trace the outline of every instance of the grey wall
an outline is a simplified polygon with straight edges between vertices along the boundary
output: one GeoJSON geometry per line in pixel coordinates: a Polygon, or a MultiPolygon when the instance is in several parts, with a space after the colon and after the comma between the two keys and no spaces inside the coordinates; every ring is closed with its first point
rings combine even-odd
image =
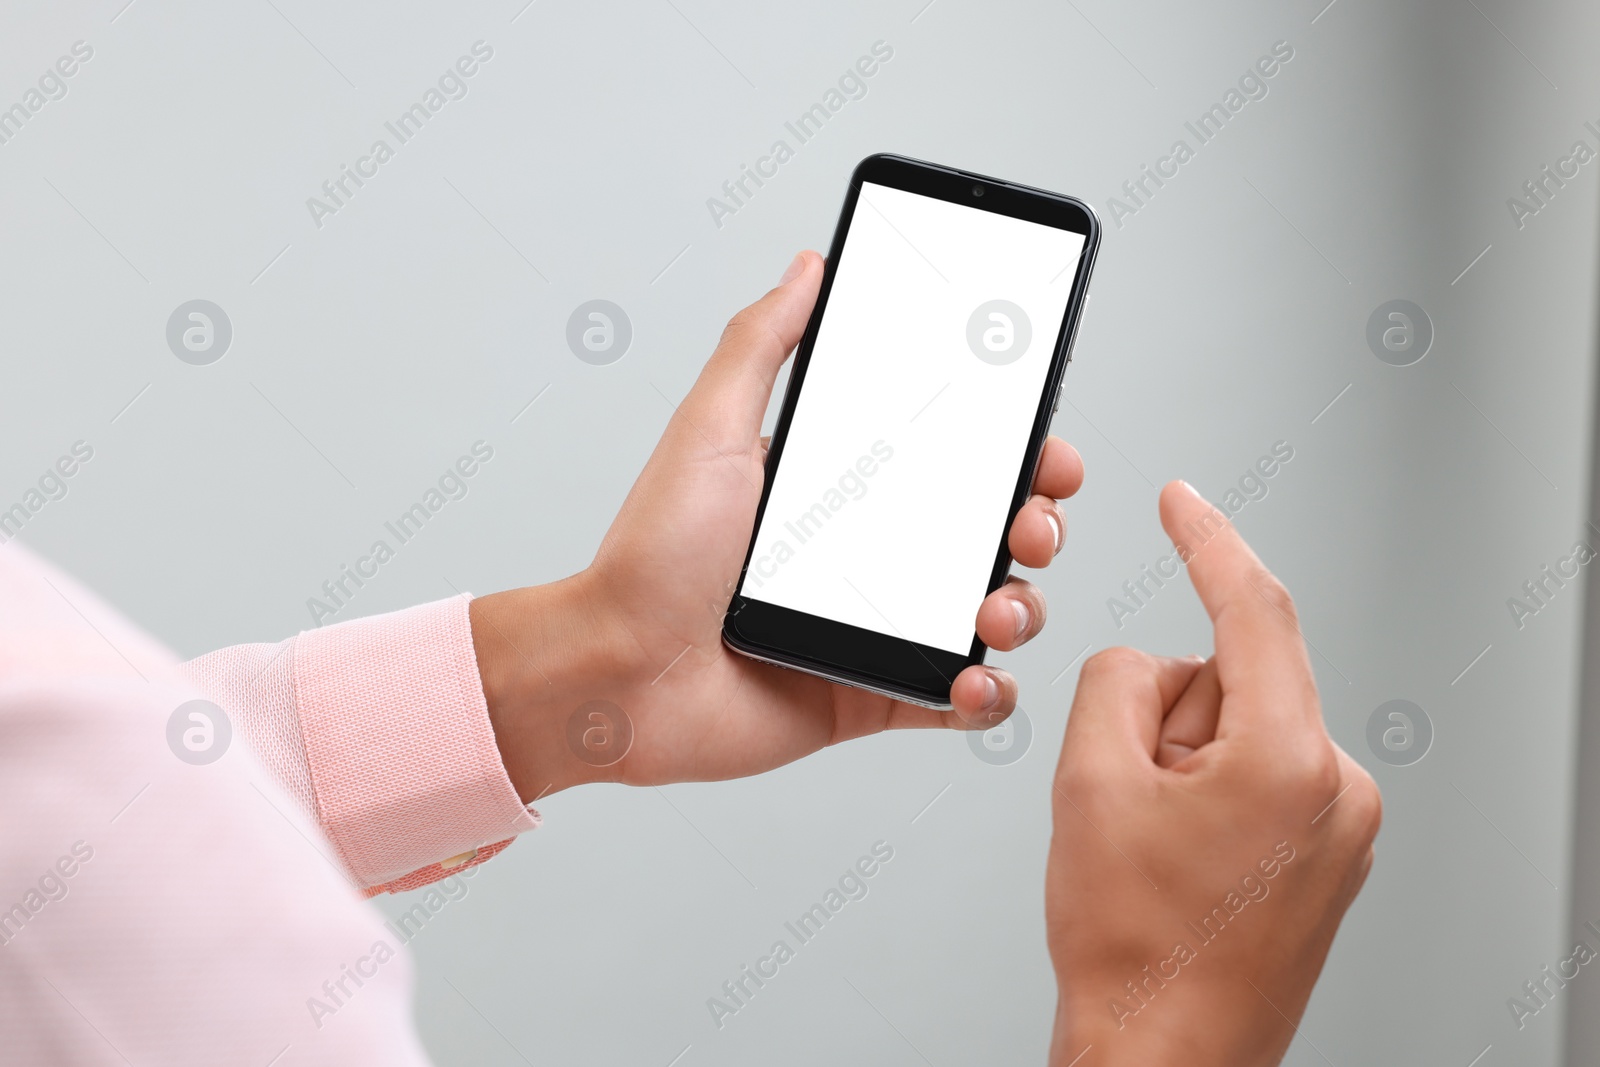
{"type": "MultiPolygon", "coordinates": [[[[1049,779],[1081,651],[1123,642],[1172,653],[1208,649],[1205,619],[1189,590],[1169,588],[1117,628],[1106,601],[1162,551],[1154,486],[1181,475],[1218,500],[1278,440],[1296,452],[1238,522],[1299,597],[1332,733],[1379,778],[1388,806],[1373,879],[1348,918],[1289,1063],[1558,1064],[1570,998],[1600,996],[1588,972],[1518,1031],[1506,1000],[1569,950],[1581,578],[1518,626],[1506,601],[1587,533],[1596,244],[1594,162],[1519,229],[1505,201],[1599,122],[1593,5],[1509,0],[1188,4],[900,2],[717,6],[704,0],[366,5],[101,0],[85,7],[13,2],[0,17],[0,105],[8,105],[78,39],[95,55],[0,151],[0,506],[11,504],[77,439],[96,455],[23,535],[185,654],[308,627],[307,599],[478,438],[496,459],[339,617],[559,577],[585,565],[624,492],[730,314],[773,282],[796,248],[825,246],[850,166],[888,149],[1079,194],[1112,219],[1107,202],[1280,39],[1295,58],[1144,207],[1109,230],[1058,425],[1090,467],[1064,558],[1042,579],[1054,606],[1046,637],[1003,661],[1021,677],[1033,749],[1005,768],[979,762],[961,735],[877,737],[738,784],[562,793],[542,805],[548,825],[491,864],[414,942],[421,1030],[439,1063],[1041,1062],[1054,1006],[1041,901],[1049,779]],[[878,839],[896,852],[870,889],[720,1031],[705,1002],[878,839]],[[468,87],[319,229],[305,204],[478,39],[495,49],[468,87]],[[717,227],[705,203],[881,39],[895,56],[748,204],[717,227]],[[636,332],[623,361],[593,368],[565,349],[567,315],[595,296],[622,304],[636,332]],[[1425,308],[1436,336],[1425,359],[1404,368],[1381,363],[1364,340],[1369,315],[1396,297],[1425,308]],[[221,305],[235,333],[224,359],[203,368],[176,360],[163,335],[170,312],[195,297],[221,305]],[[1366,742],[1367,719],[1392,698],[1421,706],[1435,734],[1421,763],[1389,766],[1366,742]]],[[[1571,1063],[1594,1061],[1596,1034],[1581,1028],[1571,1063]]]]}

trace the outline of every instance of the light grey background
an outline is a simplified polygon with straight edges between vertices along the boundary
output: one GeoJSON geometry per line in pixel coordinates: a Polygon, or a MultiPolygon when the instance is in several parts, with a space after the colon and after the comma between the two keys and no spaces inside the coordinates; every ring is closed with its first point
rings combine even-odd
{"type": "MultiPolygon", "coordinates": [[[[1054,604],[1047,634],[1003,663],[1020,675],[1034,748],[1011,767],[982,764],[958,735],[875,737],[747,782],[647,791],[592,787],[548,799],[545,827],[487,867],[414,944],[420,1030],[440,1064],[1041,1063],[1055,998],[1041,922],[1049,779],[1081,653],[1121,642],[1173,653],[1208,649],[1205,619],[1189,590],[1170,587],[1118,630],[1105,601],[1163,551],[1154,488],[1181,475],[1216,499],[1280,439],[1296,454],[1238,523],[1298,597],[1333,736],[1374,772],[1388,803],[1375,872],[1345,924],[1288,1063],[1559,1064],[1566,998],[1516,1030],[1505,1002],[1578,936],[1569,908],[1582,593],[1571,584],[1519,631],[1505,601],[1588,532],[1596,224],[1594,163],[1519,231],[1505,202],[1598,119],[1594,5],[1503,0],[1064,4],[957,0],[751,5],[688,0],[370,5],[105,0],[84,6],[11,2],[0,17],[0,106],[9,105],[80,38],[95,56],[0,154],[0,506],[9,506],[78,438],[96,455],[23,536],[186,655],[308,627],[307,600],[479,438],[496,457],[339,618],[556,578],[583,566],[729,314],[771,285],[798,247],[825,247],[851,166],[888,149],[1084,196],[1109,226],[1058,425],[1089,464],[1065,556],[1041,581],[1054,604]],[[855,902],[720,1031],[705,1003],[880,838],[896,856],[855,902]],[[1269,89],[1120,229],[1106,203],[1280,39],[1296,52],[1269,89]],[[480,38],[495,56],[338,214],[314,226],[306,202],[480,38]],[[895,56],[742,210],[716,227],[705,203],[881,39],[895,56]],[[1433,719],[1434,749],[1412,767],[1382,765],[1364,745],[1367,715],[1391,698],[1415,700],[1433,719]],[[1411,368],[1382,364],[1364,344],[1368,313],[1395,297],[1424,306],[1436,327],[1432,352],[1411,368]],[[611,367],[582,364],[564,346],[568,314],[594,297],[628,309],[633,348],[611,367]],[[187,366],[166,349],[167,315],[196,297],[227,309],[233,346],[214,366],[187,366]]],[[[1594,1062],[1597,1036],[1580,1027],[1570,1063],[1594,1062]]],[[[1562,998],[1600,995],[1587,971],[1562,998]]]]}

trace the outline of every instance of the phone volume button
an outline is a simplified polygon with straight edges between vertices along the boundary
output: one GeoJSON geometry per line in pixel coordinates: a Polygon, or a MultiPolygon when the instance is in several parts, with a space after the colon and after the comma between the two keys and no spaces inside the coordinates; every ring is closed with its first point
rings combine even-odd
{"type": "Polygon", "coordinates": [[[1071,363],[1077,337],[1081,328],[1082,322],[1086,314],[1090,297],[1086,295],[1083,302],[1073,323],[1071,336],[1068,341],[1066,362],[1071,363]]]}

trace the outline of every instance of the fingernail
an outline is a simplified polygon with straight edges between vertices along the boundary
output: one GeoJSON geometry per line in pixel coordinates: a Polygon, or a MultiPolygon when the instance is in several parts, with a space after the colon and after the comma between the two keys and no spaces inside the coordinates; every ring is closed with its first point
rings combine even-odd
{"type": "Polygon", "coordinates": [[[801,274],[805,265],[805,261],[804,252],[796,255],[791,263],[784,273],[780,280],[780,285],[786,284],[801,274]]]}
{"type": "Polygon", "coordinates": [[[1010,604],[1015,618],[1015,639],[1020,642],[1028,631],[1031,619],[1031,613],[1027,605],[1019,600],[1011,600],[1010,604]]]}
{"type": "Polygon", "coordinates": [[[1046,512],[1046,517],[1052,529],[1054,546],[1053,551],[1057,555],[1061,549],[1064,541],[1062,527],[1060,521],[1056,515],[1050,512],[1046,512]]]}
{"type": "Polygon", "coordinates": [[[987,711],[992,708],[998,703],[1000,695],[999,686],[993,675],[985,673],[984,694],[981,710],[987,711]]]}

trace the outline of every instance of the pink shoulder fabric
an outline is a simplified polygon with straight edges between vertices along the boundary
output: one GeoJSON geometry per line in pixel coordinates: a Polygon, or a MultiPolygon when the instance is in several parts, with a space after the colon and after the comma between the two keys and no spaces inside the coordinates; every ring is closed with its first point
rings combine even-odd
{"type": "Polygon", "coordinates": [[[284,1067],[421,1067],[426,1061],[410,1020],[411,960],[406,948],[327,860],[317,827],[281,789],[237,735],[210,758],[196,759],[172,733],[184,706],[201,695],[178,674],[175,658],[77,583],[12,543],[0,545],[0,811],[8,816],[0,842],[0,1014],[4,1063],[211,1067],[216,1064],[269,1064],[284,1067]]]}
{"type": "Polygon", "coordinates": [[[310,631],[277,645],[240,645],[200,657],[184,667],[190,678],[230,715],[283,786],[322,828],[351,878],[370,892],[411,890],[487,860],[519,833],[539,826],[539,816],[522,805],[504,770],[488,716],[471,635],[466,595],[426,605],[310,631]]]}

